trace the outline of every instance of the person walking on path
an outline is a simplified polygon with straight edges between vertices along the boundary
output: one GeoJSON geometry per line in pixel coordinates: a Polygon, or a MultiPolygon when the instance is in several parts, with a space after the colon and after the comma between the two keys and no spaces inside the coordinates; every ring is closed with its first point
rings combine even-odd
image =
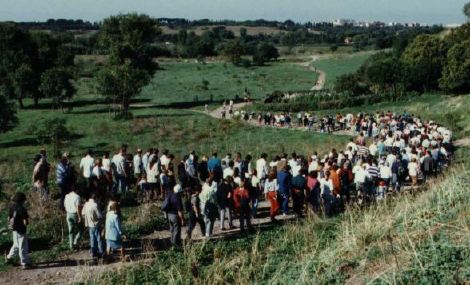
{"type": "Polygon", "coordinates": [[[88,150],[85,156],[81,159],[80,164],[80,171],[84,179],[86,191],[90,191],[91,187],[92,187],[92,181],[91,176],[92,178],[92,172],[94,165],[95,161],[91,154],[93,154],[92,150],[88,150]]]}
{"type": "Polygon", "coordinates": [[[35,164],[33,172],[33,190],[37,191],[40,196],[42,202],[48,199],[49,192],[48,185],[48,177],[51,166],[47,161],[45,151],[41,151],[41,153],[35,159],[35,164]]]}
{"type": "Polygon", "coordinates": [[[307,187],[307,181],[305,177],[304,176],[304,171],[302,168],[298,173],[292,180],[292,190],[293,208],[298,218],[302,218],[303,216],[303,209],[305,198],[305,191],[307,187]]]}
{"type": "Polygon", "coordinates": [[[181,185],[178,184],[173,187],[173,192],[169,193],[168,200],[168,208],[166,211],[168,220],[170,227],[171,238],[171,242],[173,246],[177,247],[181,246],[181,229],[185,224],[183,212],[183,205],[181,195],[184,191],[181,185]]]}
{"type": "Polygon", "coordinates": [[[286,216],[288,213],[289,194],[291,189],[291,182],[292,178],[288,168],[289,168],[288,163],[284,164],[282,168],[277,174],[277,179],[279,187],[279,193],[281,197],[281,208],[284,216],[286,216]]]}
{"type": "Polygon", "coordinates": [[[276,173],[275,171],[271,171],[268,176],[268,178],[265,182],[264,187],[264,193],[267,201],[269,201],[271,206],[270,207],[270,217],[272,222],[275,222],[276,220],[275,218],[279,210],[278,195],[278,189],[279,189],[276,177],[276,173]]]}
{"type": "Polygon", "coordinates": [[[81,237],[80,222],[81,224],[80,205],[80,197],[72,187],[72,191],[65,196],[64,204],[66,212],[66,219],[68,227],[69,235],[69,247],[72,251],[76,247],[81,237]]]}
{"type": "Polygon", "coordinates": [[[246,228],[251,231],[251,219],[250,198],[249,191],[247,187],[245,187],[245,180],[241,180],[239,187],[236,188],[233,193],[234,210],[239,216],[240,231],[242,234],[246,232],[246,228]]]}
{"type": "Polygon", "coordinates": [[[103,216],[102,215],[98,208],[98,204],[95,201],[95,193],[92,193],[82,209],[82,213],[85,224],[85,227],[87,227],[89,232],[90,243],[90,247],[92,258],[98,257],[102,256],[104,252],[101,237],[101,224],[103,216]]]}
{"type": "Polygon", "coordinates": [[[227,215],[228,218],[229,228],[233,228],[231,208],[232,194],[233,196],[232,177],[228,176],[218,185],[216,194],[218,207],[219,211],[219,216],[220,228],[222,231],[226,230],[225,225],[225,216],[227,215]]]}
{"type": "Polygon", "coordinates": [[[108,256],[110,256],[113,250],[120,250],[121,260],[124,261],[124,247],[122,241],[122,234],[121,219],[120,219],[118,203],[116,202],[110,202],[109,209],[106,216],[105,229],[105,236],[107,247],[106,251],[108,256]]]}
{"type": "Polygon", "coordinates": [[[204,217],[205,227],[205,238],[209,238],[212,235],[214,223],[217,216],[217,206],[216,197],[217,187],[216,183],[211,179],[213,178],[208,178],[204,185],[203,185],[201,194],[198,196],[200,197],[201,209],[204,217]]]}
{"type": "Polygon", "coordinates": [[[189,214],[189,218],[187,230],[187,241],[191,241],[193,231],[197,224],[199,224],[202,236],[205,232],[205,224],[202,216],[201,209],[199,194],[201,193],[201,184],[196,184],[191,190],[191,195],[188,201],[187,200],[186,208],[189,214]]]}
{"type": "Polygon", "coordinates": [[[69,160],[69,155],[66,153],[64,153],[61,159],[56,168],[56,181],[57,185],[60,190],[60,209],[64,211],[65,210],[64,205],[64,200],[66,195],[70,192],[70,188],[72,183],[72,169],[69,160]]]}
{"type": "Polygon", "coordinates": [[[14,197],[13,200],[14,203],[9,207],[8,222],[9,227],[12,231],[13,245],[10,250],[6,258],[6,262],[13,265],[13,260],[18,254],[20,259],[20,263],[23,269],[27,269],[31,267],[29,256],[29,245],[27,235],[27,228],[29,220],[28,212],[24,206],[24,204],[26,201],[26,195],[22,192],[17,192],[14,197]]]}

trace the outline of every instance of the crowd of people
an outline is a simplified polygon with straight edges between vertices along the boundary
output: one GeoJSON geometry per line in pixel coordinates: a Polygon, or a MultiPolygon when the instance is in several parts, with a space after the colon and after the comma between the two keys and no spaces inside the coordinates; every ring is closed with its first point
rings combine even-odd
{"type": "MultiPolygon", "coordinates": [[[[189,242],[192,238],[194,229],[199,225],[203,238],[211,238],[215,224],[223,231],[234,227],[233,220],[238,217],[240,232],[245,233],[251,229],[251,219],[258,217],[258,203],[263,199],[270,202],[270,220],[276,224],[278,215],[290,215],[292,211],[299,220],[309,212],[331,216],[342,211],[349,204],[365,205],[384,199],[390,194],[402,191],[404,185],[409,183],[412,191],[420,182],[441,172],[452,157],[452,132],[432,121],[424,121],[410,114],[382,113],[337,116],[330,126],[348,129],[356,133],[342,150],[331,149],[328,153],[320,156],[317,152],[306,155],[281,153],[268,159],[268,155],[262,152],[256,160],[249,154],[243,157],[241,153],[227,154],[220,159],[215,150],[210,157],[192,151],[177,162],[171,151],[149,148],[146,152],[138,148],[134,154],[129,154],[129,146],[123,145],[111,158],[108,152],[97,156],[90,150],[84,156],[76,170],[69,153],[64,153],[56,168],[56,184],[60,192],[60,208],[64,210],[69,232],[69,245],[72,250],[78,246],[82,233],[81,224],[88,228],[92,257],[109,255],[117,249],[124,257],[123,234],[120,206],[118,197],[136,191],[140,204],[158,200],[162,201],[162,210],[168,220],[172,244],[180,247],[182,227],[187,224],[186,233],[189,242]]],[[[14,243],[8,256],[10,262],[19,252],[21,264],[25,266],[29,264],[26,231],[28,215],[24,205],[26,197],[23,193],[17,193],[9,213],[9,223],[12,230],[14,243]]],[[[36,157],[33,173],[33,190],[41,194],[41,199],[49,199],[49,173],[52,168],[48,161],[46,152],[42,150],[36,157]]],[[[297,123],[309,128],[310,114],[301,114],[297,123]]],[[[264,123],[272,123],[272,119],[264,119],[264,123]]]]}

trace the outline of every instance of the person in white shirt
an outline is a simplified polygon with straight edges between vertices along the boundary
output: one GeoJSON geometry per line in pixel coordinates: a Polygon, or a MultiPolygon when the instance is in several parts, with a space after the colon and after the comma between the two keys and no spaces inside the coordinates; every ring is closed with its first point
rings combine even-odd
{"type": "Polygon", "coordinates": [[[377,152],[378,149],[376,144],[374,143],[376,142],[372,142],[372,143],[369,147],[369,154],[374,157],[376,156],[377,152]]]}
{"type": "Polygon", "coordinates": [[[229,161],[228,166],[229,167],[226,167],[223,171],[223,179],[225,179],[230,176],[231,177],[233,177],[234,173],[234,161],[229,161]]]}
{"type": "Polygon", "coordinates": [[[66,219],[68,227],[69,235],[69,243],[70,249],[74,249],[78,243],[78,242],[81,237],[81,233],[79,225],[81,223],[80,206],[80,197],[75,191],[75,189],[72,189],[71,192],[66,195],[64,201],[64,205],[66,212],[66,219]]]}
{"type": "Polygon", "coordinates": [[[90,243],[92,258],[101,256],[104,252],[101,237],[101,231],[100,233],[102,219],[103,217],[101,213],[98,208],[98,204],[95,201],[95,195],[96,194],[92,193],[88,201],[84,205],[82,210],[82,214],[84,221],[85,227],[87,227],[89,232],[90,243]]]}
{"type": "Polygon", "coordinates": [[[91,180],[92,172],[94,165],[94,159],[92,156],[92,151],[88,149],[86,156],[81,159],[80,164],[80,170],[85,181],[86,185],[85,185],[87,190],[89,190],[91,186],[91,180]]]}
{"type": "Polygon", "coordinates": [[[417,178],[419,170],[419,166],[416,158],[412,158],[410,163],[408,165],[408,173],[411,179],[412,185],[412,187],[415,187],[417,184],[417,178]]]}
{"type": "Polygon", "coordinates": [[[107,172],[110,173],[111,171],[111,161],[109,157],[109,152],[105,152],[102,159],[102,169],[107,172]]]}
{"type": "Polygon", "coordinates": [[[113,156],[112,161],[113,172],[115,179],[116,182],[114,186],[114,191],[119,191],[122,193],[126,193],[128,189],[127,184],[126,161],[125,157],[127,151],[125,147],[122,147],[118,153],[113,156]]]}
{"type": "Polygon", "coordinates": [[[137,149],[137,154],[135,154],[133,158],[134,174],[138,182],[138,180],[143,173],[145,168],[144,168],[143,164],[142,149],[137,149]]]}
{"type": "Polygon", "coordinates": [[[381,164],[379,168],[380,172],[380,179],[384,181],[386,186],[388,187],[389,183],[390,183],[390,179],[392,175],[392,173],[390,165],[386,162],[383,164],[381,164]]]}
{"type": "Polygon", "coordinates": [[[322,198],[325,209],[325,214],[330,217],[333,213],[333,206],[335,197],[333,195],[333,182],[330,178],[330,171],[326,171],[324,177],[319,179],[321,192],[320,193],[321,198],[322,198]]]}
{"type": "Polygon", "coordinates": [[[264,152],[256,162],[256,166],[257,176],[260,181],[261,188],[262,187],[263,187],[264,180],[266,179],[269,173],[269,169],[267,163],[267,154],[265,153],[264,152]]]}
{"type": "Polygon", "coordinates": [[[170,163],[169,152],[168,150],[164,150],[163,153],[163,154],[160,158],[160,164],[162,168],[167,169],[168,169],[169,163],[170,163]]]}

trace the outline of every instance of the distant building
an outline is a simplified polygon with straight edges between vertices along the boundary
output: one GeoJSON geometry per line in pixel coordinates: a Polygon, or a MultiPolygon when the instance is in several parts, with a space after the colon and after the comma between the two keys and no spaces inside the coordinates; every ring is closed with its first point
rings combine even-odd
{"type": "Polygon", "coordinates": [[[337,19],[333,21],[333,25],[336,26],[353,26],[357,23],[356,22],[355,20],[345,19],[337,19]]]}

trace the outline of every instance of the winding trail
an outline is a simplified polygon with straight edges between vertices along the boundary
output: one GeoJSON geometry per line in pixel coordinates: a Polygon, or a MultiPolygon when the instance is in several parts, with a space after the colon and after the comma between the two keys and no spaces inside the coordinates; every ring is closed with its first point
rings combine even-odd
{"type": "Polygon", "coordinates": [[[326,57],[326,56],[313,55],[310,60],[306,61],[307,62],[300,63],[300,65],[307,68],[311,71],[318,74],[318,78],[315,85],[309,90],[313,91],[318,91],[323,89],[326,82],[326,73],[322,70],[319,69],[314,66],[313,67],[313,63],[321,58],[326,57]]]}

